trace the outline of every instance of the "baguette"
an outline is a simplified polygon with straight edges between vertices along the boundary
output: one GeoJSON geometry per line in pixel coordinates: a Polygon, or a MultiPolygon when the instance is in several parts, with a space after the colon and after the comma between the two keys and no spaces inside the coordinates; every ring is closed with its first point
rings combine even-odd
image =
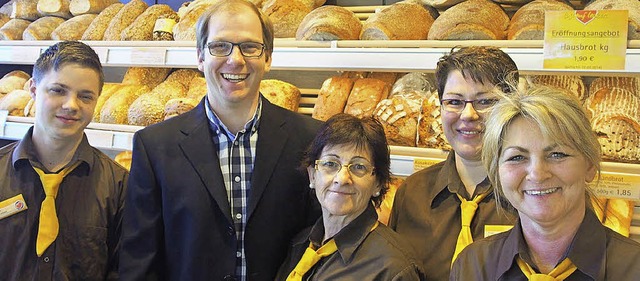
{"type": "Polygon", "coordinates": [[[71,0],[69,7],[70,12],[75,16],[86,14],[99,14],[108,7],[112,5],[117,3],[122,4],[117,0],[71,0]]]}
{"type": "Polygon", "coordinates": [[[443,12],[434,22],[431,27],[428,36],[428,40],[503,40],[507,37],[506,33],[509,23],[509,18],[502,8],[493,2],[488,0],[468,0],[452,7],[443,12]]]}
{"type": "Polygon", "coordinates": [[[69,9],[69,0],[38,0],[37,7],[38,12],[43,16],[53,16],[60,17],[65,19],[69,19],[73,17],[69,9]]]}
{"type": "Polygon", "coordinates": [[[162,16],[167,17],[177,17],[176,12],[171,9],[168,5],[162,4],[157,4],[149,7],[133,21],[134,22],[122,31],[120,40],[125,41],[151,41],[153,38],[153,29],[158,18],[162,16]]]}
{"type": "Polygon", "coordinates": [[[148,5],[144,2],[140,0],[132,0],[132,1],[123,6],[110,22],[104,34],[103,40],[108,41],[116,41],[121,40],[121,35],[122,31],[135,21],[135,19],[147,9],[148,5]]]}
{"type": "Polygon", "coordinates": [[[61,24],[66,21],[62,18],[53,16],[47,16],[39,19],[31,23],[24,31],[22,36],[23,40],[50,40],[52,32],[61,24]]]}
{"type": "Polygon", "coordinates": [[[51,38],[54,40],[80,40],[87,28],[91,23],[97,16],[93,14],[84,14],[72,18],[59,25],[51,34],[51,38]]]}
{"type": "Polygon", "coordinates": [[[111,19],[113,19],[124,6],[124,4],[120,3],[114,3],[106,8],[101,12],[98,15],[91,23],[87,28],[83,34],[81,39],[89,41],[98,41],[103,39],[104,34],[110,23],[111,19]]]}

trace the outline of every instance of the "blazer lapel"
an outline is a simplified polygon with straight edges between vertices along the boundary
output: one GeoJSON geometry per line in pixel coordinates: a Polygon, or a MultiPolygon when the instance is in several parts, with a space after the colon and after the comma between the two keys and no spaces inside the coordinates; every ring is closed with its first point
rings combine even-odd
{"type": "Polygon", "coordinates": [[[220,167],[219,160],[208,124],[208,120],[204,111],[204,102],[201,102],[192,118],[186,120],[185,124],[190,124],[192,127],[186,127],[181,131],[186,135],[185,138],[179,145],[185,156],[200,177],[208,192],[214,199],[227,219],[232,224],[230,209],[230,205],[228,201],[225,185],[220,167]]]}
{"type": "Polygon", "coordinates": [[[262,99],[263,103],[263,110],[259,127],[259,131],[253,175],[251,186],[251,193],[249,201],[248,218],[250,218],[258,203],[266,187],[283,151],[289,135],[284,126],[286,122],[282,116],[276,111],[273,104],[269,103],[266,99],[262,99]]]}

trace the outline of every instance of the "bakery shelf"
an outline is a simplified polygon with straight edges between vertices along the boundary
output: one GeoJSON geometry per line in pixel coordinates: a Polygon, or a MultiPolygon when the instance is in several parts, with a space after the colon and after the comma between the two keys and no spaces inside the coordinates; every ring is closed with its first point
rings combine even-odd
{"type": "MultiPolygon", "coordinates": [[[[523,73],[555,73],[587,75],[618,75],[627,76],[640,74],[640,40],[628,41],[625,70],[587,70],[543,69],[543,41],[537,40],[525,41],[503,40],[435,41],[429,40],[367,41],[354,40],[334,41],[327,42],[299,41],[288,39],[276,39],[272,65],[273,70],[332,70],[341,71],[345,70],[366,71],[434,71],[436,61],[454,46],[488,45],[500,47],[512,57],[523,73]]],[[[194,68],[197,64],[195,42],[185,41],[90,41],[86,42],[95,49],[105,66],[133,66],[194,68]]],[[[1,41],[0,46],[0,63],[9,64],[33,64],[42,50],[55,41],[1,41]]]]}

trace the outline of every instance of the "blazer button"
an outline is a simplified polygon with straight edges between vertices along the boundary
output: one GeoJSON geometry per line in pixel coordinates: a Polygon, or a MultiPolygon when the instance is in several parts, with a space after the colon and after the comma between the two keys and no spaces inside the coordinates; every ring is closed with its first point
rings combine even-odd
{"type": "Polygon", "coordinates": [[[232,227],[228,227],[227,232],[227,233],[229,236],[233,236],[235,233],[232,227]]]}
{"type": "Polygon", "coordinates": [[[223,279],[225,281],[236,281],[236,278],[234,276],[230,275],[226,275],[223,279]]]}

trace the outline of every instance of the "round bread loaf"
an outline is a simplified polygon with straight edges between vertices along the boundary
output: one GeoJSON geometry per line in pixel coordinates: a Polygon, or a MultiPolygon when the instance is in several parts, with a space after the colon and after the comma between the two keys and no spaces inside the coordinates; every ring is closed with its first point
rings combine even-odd
{"type": "Polygon", "coordinates": [[[296,39],[299,40],[325,41],[340,40],[358,40],[362,28],[362,24],[355,14],[346,8],[330,5],[317,8],[306,15],[298,27],[296,34],[296,39]]]}
{"type": "Polygon", "coordinates": [[[261,81],[260,86],[260,93],[268,100],[272,103],[276,105],[295,112],[298,110],[301,94],[300,90],[295,86],[289,83],[283,81],[272,79],[266,79],[261,81]]]}
{"type": "Polygon", "coordinates": [[[468,0],[452,7],[443,12],[434,22],[431,27],[428,36],[428,40],[503,40],[507,38],[506,33],[509,23],[509,18],[505,12],[500,6],[489,0],[468,0]]]}
{"type": "Polygon", "coordinates": [[[628,10],[628,40],[636,40],[640,39],[640,1],[636,0],[599,0],[590,2],[583,10],[628,10]]]}
{"type": "Polygon", "coordinates": [[[508,30],[508,40],[544,40],[544,24],[545,20],[544,16],[546,11],[563,10],[573,10],[572,6],[557,0],[535,0],[519,8],[513,16],[510,22],[508,30]]]}
{"type": "Polygon", "coordinates": [[[348,98],[354,83],[353,79],[345,77],[334,76],[329,78],[324,81],[318,94],[318,98],[314,106],[312,117],[318,120],[326,121],[331,117],[336,114],[343,112],[348,98]]]}
{"type": "Polygon", "coordinates": [[[379,102],[373,115],[383,126],[386,137],[390,145],[411,146],[416,146],[417,128],[418,119],[420,112],[420,108],[423,98],[418,95],[406,96],[400,95],[396,95],[388,99],[384,99],[379,102]]]}
{"type": "Polygon", "coordinates": [[[434,21],[434,19],[427,10],[417,3],[413,2],[398,2],[381,10],[368,18],[363,25],[360,40],[421,40],[426,39],[430,28],[434,21]]]}
{"type": "Polygon", "coordinates": [[[279,38],[294,38],[299,25],[307,14],[313,9],[301,0],[270,0],[264,3],[262,9],[263,13],[271,19],[274,29],[274,37],[279,38]]]}

